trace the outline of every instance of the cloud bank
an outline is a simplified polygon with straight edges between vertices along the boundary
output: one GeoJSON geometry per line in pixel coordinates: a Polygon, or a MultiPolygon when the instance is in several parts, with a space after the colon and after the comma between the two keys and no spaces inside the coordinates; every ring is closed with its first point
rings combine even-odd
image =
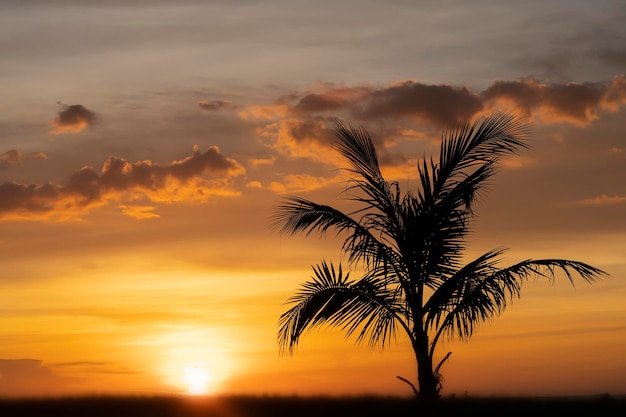
{"type": "Polygon", "coordinates": [[[511,81],[496,81],[483,91],[475,92],[463,86],[425,84],[413,81],[406,81],[383,87],[362,86],[350,87],[321,84],[316,91],[292,94],[278,98],[272,107],[283,108],[282,112],[268,109],[263,113],[258,111],[252,115],[282,113],[295,117],[309,117],[341,113],[354,120],[361,121],[408,118],[445,128],[505,104],[515,111],[531,116],[541,117],[545,123],[569,122],[576,125],[587,124],[596,119],[602,110],[616,111],[626,103],[626,77],[622,74],[607,82],[567,83],[543,83],[532,77],[511,81]]]}
{"type": "Polygon", "coordinates": [[[52,184],[37,185],[6,182],[0,185],[0,219],[66,219],[82,213],[91,208],[104,205],[114,201],[122,202],[121,207],[126,214],[136,218],[152,218],[156,216],[149,207],[142,206],[134,207],[131,203],[142,199],[154,202],[200,201],[216,195],[235,196],[239,194],[230,185],[231,179],[244,173],[244,169],[234,160],[222,155],[217,147],[211,147],[205,152],[201,152],[196,145],[193,155],[165,166],[148,160],[129,162],[122,158],[112,156],[107,159],[99,172],[91,167],[86,166],[75,172],[69,177],[64,185],[52,184]]]}
{"type": "MultiPolygon", "coordinates": [[[[543,82],[533,77],[522,78],[511,81],[495,81],[481,91],[473,91],[469,87],[444,84],[427,84],[409,80],[383,86],[362,85],[352,86],[318,83],[312,90],[292,92],[278,97],[269,105],[236,106],[229,102],[221,101],[206,102],[200,105],[210,111],[233,111],[244,121],[257,123],[256,132],[261,142],[281,157],[292,160],[302,158],[314,162],[335,165],[340,163],[331,147],[335,139],[331,120],[336,117],[351,122],[366,124],[379,152],[382,167],[396,172],[412,163],[410,158],[404,156],[402,150],[393,148],[401,141],[439,140],[441,132],[463,121],[500,111],[514,113],[544,124],[567,124],[579,127],[589,126],[603,114],[618,112],[626,103],[626,77],[622,74],[604,82],[564,83],[543,82]]],[[[290,192],[303,187],[295,187],[293,178],[284,177],[281,181],[265,184],[254,182],[254,188],[263,188],[279,192],[290,192]]],[[[516,169],[534,162],[518,158],[505,161],[508,166],[516,169]]],[[[326,181],[307,181],[314,190],[316,184],[323,185],[326,181]]]]}

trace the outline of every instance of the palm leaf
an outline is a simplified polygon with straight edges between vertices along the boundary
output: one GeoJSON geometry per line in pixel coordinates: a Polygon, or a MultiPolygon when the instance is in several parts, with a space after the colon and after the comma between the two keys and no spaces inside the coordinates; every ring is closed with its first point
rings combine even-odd
{"type": "Polygon", "coordinates": [[[472,335],[476,325],[500,314],[511,300],[519,297],[523,282],[531,278],[544,278],[551,282],[555,280],[558,271],[564,273],[570,283],[575,284],[575,274],[585,282],[592,283],[607,274],[602,270],[582,262],[560,259],[526,260],[502,269],[497,269],[498,256],[503,252],[499,250],[489,252],[468,264],[441,286],[426,303],[429,313],[429,324],[438,326],[437,334],[433,341],[433,346],[442,334],[446,334],[450,337],[458,336],[462,339],[467,339],[472,335]]]}
{"type": "Polygon", "coordinates": [[[345,331],[348,337],[358,331],[357,342],[367,341],[370,346],[380,343],[383,347],[395,333],[396,327],[401,320],[400,310],[393,290],[387,289],[380,280],[364,278],[356,282],[348,280],[349,273],[343,276],[341,266],[337,272],[332,264],[323,263],[313,268],[314,274],[312,280],[303,284],[299,292],[287,301],[294,305],[279,318],[279,345],[282,352],[293,352],[303,332],[322,325],[339,326],[345,331]]]}

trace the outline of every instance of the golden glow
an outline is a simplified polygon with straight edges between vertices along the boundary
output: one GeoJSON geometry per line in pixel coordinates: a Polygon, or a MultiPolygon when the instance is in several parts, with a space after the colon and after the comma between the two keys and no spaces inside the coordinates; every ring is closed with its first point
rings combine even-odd
{"type": "Polygon", "coordinates": [[[197,363],[188,364],[184,371],[184,381],[188,386],[188,393],[191,395],[206,395],[209,391],[207,383],[212,380],[212,379],[207,366],[203,363],[197,363]]]}
{"type": "Polygon", "coordinates": [[[66,133],[70,133],[77,134],[84,130],[88,125],[87,121],[83,120],[80,120],[73,124],[64,125],[55,120],[50,123],[51,127],[49,134],[53,136],[57,136],[66,133]]]}

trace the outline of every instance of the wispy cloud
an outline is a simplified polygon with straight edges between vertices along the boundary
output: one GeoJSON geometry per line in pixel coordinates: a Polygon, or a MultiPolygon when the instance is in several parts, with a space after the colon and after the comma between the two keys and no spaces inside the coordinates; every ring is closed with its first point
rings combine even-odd
{"type": "Polygon", "coordinates": [[[69,368],[75,371],[78,370],[84,372],[100,374],[110,374],[133,375],[139,373],[131,369],[118,363],[105,361],[72,361],[70,362],[64,362],[52,364],[49,366],[52,368],[56,368],[65,369],[69,368]]]}
{"type": "Polygon", "coordinates": [[[626,203],[626,196],[620,196],[616,195],[612,196],[604,195],[604,194],[600,196],[588,199],[579,200],[572,203],[575,205],[583,205],[587,206],[594,205],[608,205],[621,204],[626,203]]]}
{"type": "MultiPolygon", "coordinates": [[[[316,177],[311,175],[301,174],[296,174],[292,175],[287,175],[282,182],[271,182],[267,188],[279,194],[292,193],[311,191],[325,187],[329,184],[338,182],[338,179],[334,178],[329,179],[322,177],[316,177]]],[[[254,187],[256,184],[252,184],[254,187]]]]}
{"type": "Polygon", "coordinates": [[[134,205],[119,205],[125,215],[137,219],[151,219],[160,217],[156,212],[155,214],[156,206],[134,205]]]}

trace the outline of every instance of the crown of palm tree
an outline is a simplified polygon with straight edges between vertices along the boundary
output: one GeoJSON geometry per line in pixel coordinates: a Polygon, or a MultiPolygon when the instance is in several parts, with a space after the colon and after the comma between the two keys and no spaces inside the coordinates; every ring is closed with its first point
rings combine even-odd
{"type": "Polygon", "coordinates": [[[401,328],[413,344],[418,364],[419,394],[423,396],[439,396],[439,370],[449,353],[433,368],[435,347],[442,336],[469,338],[478,324],[501,313],[512,299],[519,297],[522,283],[533,276],[554,280],[557,270],[562,271],[573,285],[575,274],[590,283],[606,272],[582,262],[560,259],[526,260],[504,268],[499,266],[504,249],[492,249],[469,263],[463,263],[463,254],[476,200],[496,171],[501,158],[527,147],[528,123],[509,114],[496,114],[489,117],[461,124],[443,135],[438,160],[424,158],[418,165],[419,189],[402,192],[397,182],[386,182],[381,173],[375,148],[369,134],[362,128],[335,120],[336,148],[348,163],[349,180],[346,189],[348,198],[359,205],[358,210],[348,213],[298,197],[289,197],[277,207],[272,220],[273,225],[288,235],[318,232],[324,234],[331,229],[345,237],[341,248],[351,264],[363,264],[365,273],[354,281],[342,269],[324,261],[313,267],[314,276],[287,302],[291,306],[279,319],[278,338],[281,352],[293,352],[303,332],[321,325],[339,326],[349,335],[356,334],[356,340],[372,346],[379,343],[384,347],[401,328]]]}

